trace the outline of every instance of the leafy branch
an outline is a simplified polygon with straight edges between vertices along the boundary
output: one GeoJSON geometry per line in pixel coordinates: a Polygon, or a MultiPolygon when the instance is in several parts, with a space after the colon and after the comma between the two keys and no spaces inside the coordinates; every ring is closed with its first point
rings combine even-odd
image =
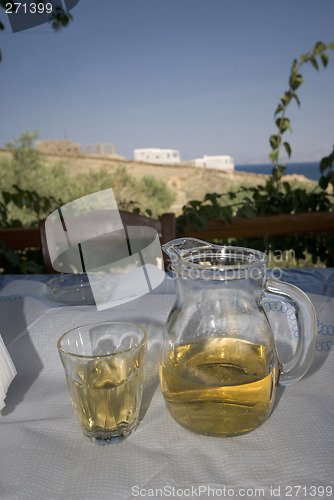
{"type": "Polygon", "coordinates": [[[50,19],[52,27],[55,31],[59,31],[62,27],[64,27],[68,26],[69,22],[73,20],[73,16],[68,12],[64,11],[64,9],[60,7],[56,7],[54,11],[52,13],[51,19],[50,19]]]}
{"type": "Polygon", "coordinates": [[[326,45],[322,42],[317,42],[314,47],[312,52],[308,52],[301,55],[299,60],[295,59],[293,61],[289,77],[289,89],[281,96],[280,101],[274,113],[274,117],[277,117],[275,123],[278,130],[276,134],[272,134],[269,140],[272,150],[269,155],[270,160],[274,164],[271,181],[277,188],[278,182],[283,175],[287,165],[279,163],[280,150],[281,152],[282,145],[290,159],[292,151],[290,143],[282,139],[283,134],[288,130],[292,131],[290,120],[286,115],[287,108],[294,99],[300,108],[300,100],[296,92],[297,90],[305,81],[300,72],[301,68],[304,64],[309,63],[318,71],[321,65],[326,68],[329,61],[328,50],[334,50],[334,42],[326,45]]]}
{"type": "Polygon", "coordinates": [[[3,201],[0,200],[0,227],[23,227],[22,222],[18,219],[12,219],[9,214],[9,205],[12,204],[21,209],[30,210],[35,214],[35,224],[41,219],[42,215],[48,213],[62,204],[62,201],[51,196],[43,196],[34,191],[23,189],[16,185],[12,186],[12,192],[6,191],[2,191],[1,194],[3,201]]]}
{"type": "MultiPolygon", "coordinates": [[[[292,213],[315,211],[332,211],[334,207],[333,198],[334,194],[334,149],[332,153],[321,160],[319,167],[321,175],[317,185],[311,192],[307,189],[301,187],[293,188],[290,183],[280,181],[287,166],[279,162],[280,153],[282,146],[290,158],[292,151],[290,144],[282,138],[284,133],[288,130],[292,131],[290,121],[286,114],[289,105],[294,99],[300,107],[300,100],[296,92],[304,80],[300,72],[301,68],[304,64],[309,63],[318,71],[321,64],[324,68],[328,65],[329,59],[328,50],[334,50],[334,42],[327,45],[321,42],[316,42],[313,51],[301,55],[299,60],[294,59],[289,76],[289,89],[282,95],[274,114],[277,133],[270,136],[270,145],[272,150],[269,156],[271,161],[274,165],[271,175],[264,185],[248,187],[243,187],[238,191],[219,194],[215,193],[207,193],[203,201],[191,200],[183,208],[183,212],[177,219],[177,230],[181,234],[192,226],[198,231],[205,230],[210,219],[217,219],[229,224],[234,215],[251,218],[257,215],[264,216],[285,213],[292,213]],[[330,195],[328,188],[331,183],[333,191],[330,195]],[[223,200],[223,196],[229,196],[226,204],[223,200]]],[[[303,258],[305,251],[309,252],[314,263],[319,259],[327,264],[333,266],[334,262],[331,249],[334,242],[334,236],[320,233],[315,235],[284,236],[273,239],[270,244],[274,248],[294,248],[297,258],[303,258]]],[[[255,242],[250,243],[246,240],[241,240],[238,244],[255,246],[255,242]]],[[[263,243],[267,249],[269,241],[268,237],[263,243]]]]}
{"type": "Polygon", "coordinates": [[[322,174],[319,180],[319,185],[322,189],[326,190],[329,184],[332,184],[332,191],[334,196],[334,171],[332,171],[333,165],[334,167],[334,146],[331,154],[326,157],[323,158],[320,163],[320,173],[322,174]]]}

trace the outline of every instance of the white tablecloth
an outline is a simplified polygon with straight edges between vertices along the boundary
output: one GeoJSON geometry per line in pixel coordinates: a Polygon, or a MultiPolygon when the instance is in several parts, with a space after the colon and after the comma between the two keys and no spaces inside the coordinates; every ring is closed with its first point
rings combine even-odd
{"type": "MultiPolygon", "coordinates": [[[[334,410],[334,335],[333,298],[319,295],[311,295],[318,317],[317,353],[309,373],[295,385],[283,389],[279,387],[273,414],[260,428],[248,434],[229,438],[216,438],[198,435],[184,429],[174,421],[167,411],[158,383],[158,360],[163,326],[175,298],[171,282],[150,294],[116,308],[98,312],[94,306],[58,307],[43,297],[44,284],[36,282],[5,279],[0,294],[0,331],[18,372],[9,389],[4,410],[0,416],[0,500],[116,500],[138,498],[229,498],[233,497],[256,498],[334,498],[333,462],[334,410]],[[133,321],[143,325],[148,330],[148,350],[145,373],[145,385],[140,425],[134,434],[122,443],[99,446],[85,440],[73,411],[55,342],[62,333],[77,325],[105,319],[133,321]]],[[[273,314],[281,314],[278,307],[273,314]]]]}

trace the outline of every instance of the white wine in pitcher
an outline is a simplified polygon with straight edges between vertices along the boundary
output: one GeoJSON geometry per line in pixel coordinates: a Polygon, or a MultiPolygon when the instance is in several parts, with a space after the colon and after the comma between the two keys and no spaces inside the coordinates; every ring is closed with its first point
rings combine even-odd
{"type": "Polygon", "coordinates": [[[188,344],[178,346],[173,350],[169,350],[166,364],[160,364],[160,379],[162,392],[171,415],[183,426],[199,433],[211,435],[234,435],[250,431],[261,425],[268,417],[272,409],[279,370],[275,352],[270,348],[234,338],[222,337],[210,337],[188,344]]]}
{"type": "Polygon", "coordinates": [[[185,427],[199,433],[216,436],[237,435],[256,429],[267,419],[272,410],[277,385],[290,385],[300,379],[308,370],[314,357],[316,338],[316,318],[312,302],[301,290],[289,284],[267,277],[268,256],[257,250],[242,247],[218,245],[193,238],[181,237],[164,244],[163,248],[171,262],[171,269],[175,283],[176,298],[164,327],[160,363],[160,385],[169,411],[176,421],[185,427]],[[282,364],[277,354],[275,339],[281,329],[290,328],[282,314],[282,325],[273,331],[265,310],[263,301],[267,297],[271,299],[276,296],[280,300],[288,301],[295,310],[298,330],[298,348],[290,360],[282,364]]]}

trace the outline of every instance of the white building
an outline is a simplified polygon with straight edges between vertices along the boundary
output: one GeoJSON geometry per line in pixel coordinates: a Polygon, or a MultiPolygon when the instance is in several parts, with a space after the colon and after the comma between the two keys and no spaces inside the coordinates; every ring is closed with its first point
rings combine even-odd
{"type": "Polygon", "coordinates": [[[172,164],[180,162],[180,154],[178,150],[169,149],[151,148],[143,148],[139,149],[134,149],[134,160],[146,162],[151,163],[172,164]]]}
{"type": "Polygon", "coordinates": [[[203,158],[194,159],[194,163],[196,167],[210,168],[222,170],[234,170],[234,161],[232,157],[227,155],[223,155],[211,156],[204,155],[203,158]]]}

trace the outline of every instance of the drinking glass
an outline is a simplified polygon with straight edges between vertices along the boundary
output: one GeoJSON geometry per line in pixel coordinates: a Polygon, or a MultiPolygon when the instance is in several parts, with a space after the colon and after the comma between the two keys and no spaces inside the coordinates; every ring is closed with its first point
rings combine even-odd
{"type": "Polygon", "coordinates": [[[63,335],[58,341],[57,346],[64,369],[73,406],[85,436],[90,440],[100,444],[114,443],[122,440],[134,432],[138,424],[138,418],[142,395],[143,381],[143,363],[146,351],[147,333],[141,326],[127,322],[106,321],[97,323],[83,325],[73,329],[63,335]]]}

